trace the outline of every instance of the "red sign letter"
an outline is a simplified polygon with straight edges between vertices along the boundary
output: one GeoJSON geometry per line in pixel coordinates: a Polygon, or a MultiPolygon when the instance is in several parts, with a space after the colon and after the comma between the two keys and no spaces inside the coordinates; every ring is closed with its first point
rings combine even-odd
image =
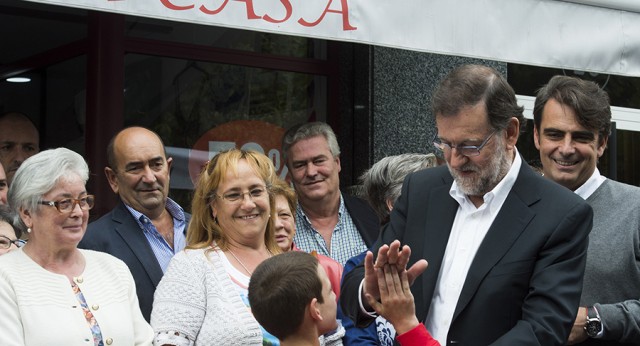
{"type": "Polygon", "coordinates": [[[204,13],[207,14],[214,15],[222,11],[228,2],[230,0],[224,0],[224,1],[221,6],[214,10],[210,10],[203,5],[201,5],[199,9],[204,13]]]}
{"type": "Polygon", "coordinates": [[[187,10],[195,7],[195,5],[181,6],[179,6],[172,4],[170,0],[161,0],[161,3],[166,7],[173,10],[187,10]]]}
{"type": "Polygon", "coordinates": [[[341,0],[342,8],[340,11],[336,10],[330,10],[329,8],[333,0],[329,0],[329,2],[325,10],[322,14],[319,19],[314,22],[308,22],[301,18],[298,21],[301,25],[311,27],[315,26],[320,23],[323,19],[327,12],[342,13],[343,21],[343,30],[356,30],[357,28],[350,25],[348,15],[348,7],[347,0],[341,0]]]}
{"type": "Polygon", "coordinates": [[[281,2],[284,6],[286,10],[286,14],[284,18],[282,20],[278,20],[274,19],[267,14],[264,15],[263,18],[266,21],[273,23],[280,23],[284,22],[289,19],[292,13],[292,6],[290,2],[290,0],[280,0],[281,2]]]}
{"type": "Polygon", "coordinates": [[[247,11],[247,19],[259,19],[263,17],[256,15],[254,10],[252,0],[234,0],[237,1],[244,2],[246,3],[247,11]]]}

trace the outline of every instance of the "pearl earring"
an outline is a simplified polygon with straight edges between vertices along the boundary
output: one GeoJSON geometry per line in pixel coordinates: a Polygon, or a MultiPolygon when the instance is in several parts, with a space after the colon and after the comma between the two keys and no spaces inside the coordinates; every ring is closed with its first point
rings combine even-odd
{"type": "Polygon", "coordinates": [[[32,231],[32,229],[31,228],[27,228],[27,233],[31,233],[32,231]]]}

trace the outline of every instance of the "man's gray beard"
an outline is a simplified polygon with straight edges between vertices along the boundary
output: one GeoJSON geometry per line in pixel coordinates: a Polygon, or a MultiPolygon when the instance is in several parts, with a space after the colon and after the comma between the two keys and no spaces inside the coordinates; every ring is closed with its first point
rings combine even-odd
{"type": "MultiPolygon", "coordinates": [[[[504,177],[510,168],[512,161],[503,145],[499,145],[497,146],[503,150],[498,150],[487,168],[482,172],[479,177],[469,178],[460,177],[450,166],[448,162],[447,165],[459,188],[465,195],[472,196],[483,196],[494,188],[504,177]]],[[[463,170],[466,168],[473,168],[475,172],[481,171],[478,167],[470,161],[459,170],[463,170]]]]}

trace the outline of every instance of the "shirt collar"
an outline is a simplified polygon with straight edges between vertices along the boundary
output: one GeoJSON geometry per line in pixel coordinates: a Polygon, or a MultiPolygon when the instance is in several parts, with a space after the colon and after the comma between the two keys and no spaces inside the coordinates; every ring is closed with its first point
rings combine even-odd
{"type": "MultiPolygon", "coordinates": [[[[183,208],[179,206],[176,202],[169,198],[168,197],[165,204],[165,208],[170,214],[174,219],[181,221],[185,221],[185,216],[183,208]]],[[[141,213],[125,203],[126,207],[134,218],[140,223],[140,217],[143,216],[148,219],[148,217],[142,213],[141,213]]]]}
{"type": "MultiPolygon", "coordinates": [[[[504,178],[490,191],[483,196],[484,204],[488,207],[494,206],[496,207],[501,206],[503,201],[505,200],[516,180],[522,165],[522,160],[516,148],[514,148],[515,157],[510,168],[504,178]]],[[[459,189],[456,181],[454,180],[449,192],[452,198],[453,198],[462,206],[469,205],[473,205],[466,195],[459,189]]]]}
{"type": "Polygon", "coordinates": [[[606,179],[606,177],[602,176],[596,166],[593,173],[589,179],[581,186],[577,189],[574,192],[581,197],[586,200],[593,192],[595,192],[606,179]]]}
{"type": "MultiPolygon", "coordinates": [[[[297,208],[297,218],[302,220],[306,223],[311,227],[311,223],[299,202],[298,203],[296,210],[297,208]]],[[[342,216],[346,211],[346,207],[342,194],[340,193],[339,205],[338,214],[339,220],[342,216]]]]}

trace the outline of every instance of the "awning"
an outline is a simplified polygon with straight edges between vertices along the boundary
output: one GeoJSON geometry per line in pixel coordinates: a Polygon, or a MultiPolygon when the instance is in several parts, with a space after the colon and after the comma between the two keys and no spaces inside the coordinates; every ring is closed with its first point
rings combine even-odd
{"type": "Polygon", "coordinates": [[[506,62],[630,76],[640,76],[640,5],[630,0],[573,0],[569,1],[547,0],[129,0],[24,0],[36,2],[169,20],[324,39],[355,42],[425,52],[481,58],[506,62]]]}

